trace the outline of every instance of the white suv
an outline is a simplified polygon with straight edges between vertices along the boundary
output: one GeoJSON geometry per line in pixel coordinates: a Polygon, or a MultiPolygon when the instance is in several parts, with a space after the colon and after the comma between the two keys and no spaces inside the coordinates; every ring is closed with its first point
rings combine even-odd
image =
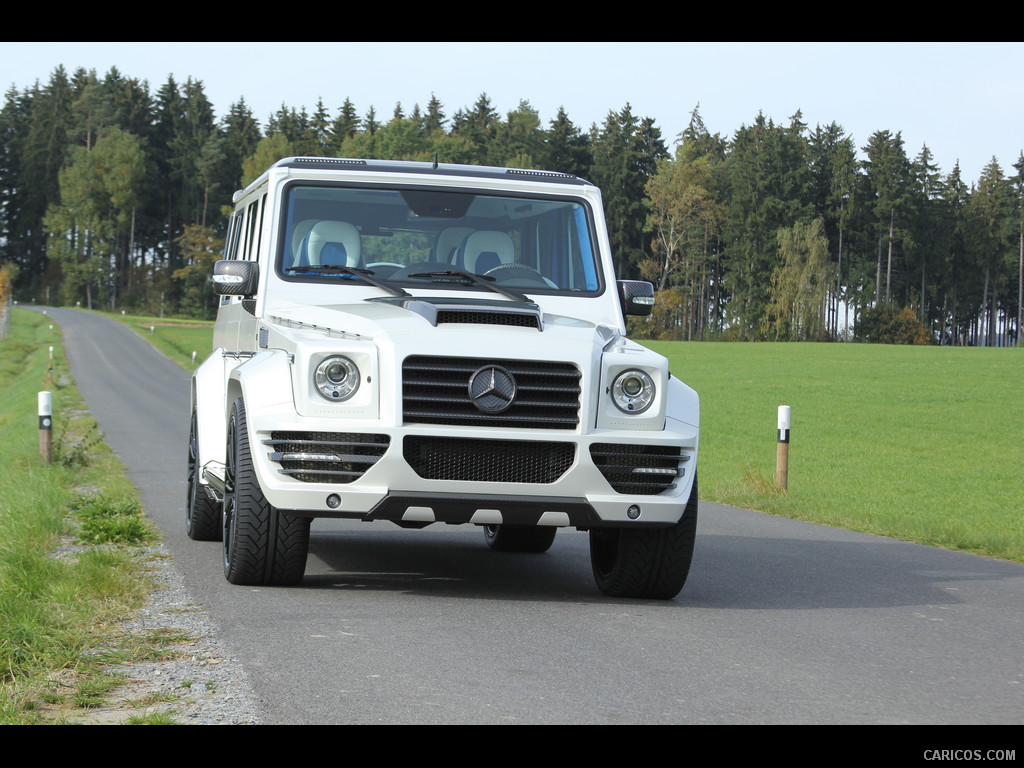
{"type": "Polygon", "coordinates": [[[649,314],[654,295],[648,282],[616,281],[599,189],[580,178],[557,173],[454,165],[292,157],[276,164],[236,196],[225,252],[213,275],[220,301],[212,353],[193,374],[188,465],[187,530],[194,540],[223,540],[224,575],[234,584],[295,584],[303,578],[312,517],[385,520],[416,529],[436,522],[480,525],[492,549],[544,553],[560,527],[589,531],[592,565],[598,588],[610,595],[668,599],[680,592],[689,570],[696,530],[699,403],[695,392],[669,373],[666,359],[625,338],[625,314],[649,314]]]}

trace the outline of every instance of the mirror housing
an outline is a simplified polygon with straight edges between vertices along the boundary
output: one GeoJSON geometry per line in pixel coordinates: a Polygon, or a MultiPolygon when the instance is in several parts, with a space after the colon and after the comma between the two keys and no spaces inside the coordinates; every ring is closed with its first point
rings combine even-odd
{"type": "Polygon", "coordinates": [[[220,260],[215,263],[213,278],[215,292],[219,295],[236,296],[254,296],[257,291],[259,276],[258,264],[252,261],[240,260],[220,260]]]}
{"type": "Polygon", "coordinates": [[[652,312],[654,304],[654,291],[653,284],[647,281],[621,280],[618,283],[619,296],[624,315],[641,316],[649,316],[652,312]]]}

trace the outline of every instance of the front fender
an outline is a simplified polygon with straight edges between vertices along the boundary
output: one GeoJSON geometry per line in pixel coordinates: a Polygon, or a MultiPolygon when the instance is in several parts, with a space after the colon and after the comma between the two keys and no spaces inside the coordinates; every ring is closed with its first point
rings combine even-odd
{"type": "Polygon", "coordinates": [[[669,393],[666,426],[671,430],[684,433],[691,432],[694,439],[692,460],[685,465],[681,497],[685,499],[689,498],[690,490],[697,473],[697,460],[699,449],[699,423],[700,419],[699,396],[694,390],[673,375],[668,382],[669,393]]]}
{"type": "Polygon", "coordinates": [[[227,420],[233,401],[239,397],[243,398],[250,423],[260,414],[286,407],[290,413],[294,413],[294,400],[292,388],[291,365],[292,357],[281,350],[266,350],[234,367],[228,376],[227,387],[227,397],[224,403],[224,413],[227,420]]]}
{"type": "Polygon", "coordinates": [[[668,405],[666,415],[670,418],[680,421],[694,428],[699,430],[699,397],[695,391],[673,375],[668,382],[668,405]]]}
{"type": "Polygon", "coordinates": [[[226,380],[229,367],[222,348],[218,348],[192,373],[191,408],[197,412],[197,465],[201,467],[211,464],[222,465],[225,459],[226,435],[226,423],[224,405],[226,380]]]}
{"type": "Polygon", "coordinates": [[[194,371],[192,383],[192,406],[197,411],[198,445],[198,466],[211,468],[218,473],[226,460],[227,428],[231,406],[236,398],[243,397],[249,413],[256,414],[284,405],[292,409],[292,387],[289,368],[289,356],[278,350],[263,352],[250,359],[225,354],[223,349],[217,349],[194,371]]]}

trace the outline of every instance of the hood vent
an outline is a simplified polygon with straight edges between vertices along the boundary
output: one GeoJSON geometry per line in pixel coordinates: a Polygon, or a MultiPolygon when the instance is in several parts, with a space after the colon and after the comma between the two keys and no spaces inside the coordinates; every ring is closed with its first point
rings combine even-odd
{"type": "Polygon", "coordinates": [[[524,327],[541,330],[541,324],[540,313],[536,311],[504,311],[480,310],[464,308],[438,308],[434,325],[449,323],[496,325],[524,327]]]}
{"type": "Polygon", "coordinates": [[[451,298],[440,300],[394,297],[375,297],[372,301],[400,306],[405,309],[418,315],[434,326],[457,323],[462,324],[493,325],[529,328],[543,332],[543,323],[541,310],[536,304],[502,301],[473,300],[468,301],[451,298]]]}

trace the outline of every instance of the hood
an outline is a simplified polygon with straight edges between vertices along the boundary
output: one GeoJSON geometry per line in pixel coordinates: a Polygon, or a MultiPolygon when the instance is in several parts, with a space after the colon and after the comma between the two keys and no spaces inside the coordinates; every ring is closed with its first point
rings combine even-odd
{"type": "Polygon", "coordinates": [[[619,336],[618,330],[584,320],[546,313],[533,303],[455,297],[449,298],[386,297],[372,299],[356,303],[321,306],[301,305],[282,306],[270,313],[269,320],[282,326],[309,332],[331,335],[339,334],[374,339],[384,336],[409,337],[440,330],[447,335],[456,331],[481,333],[509,339],[508,332],[515,332],[518,337],[530,336],[528,343],[539,344],[557,340],[592,341],[603,346],[619,336]]]}

